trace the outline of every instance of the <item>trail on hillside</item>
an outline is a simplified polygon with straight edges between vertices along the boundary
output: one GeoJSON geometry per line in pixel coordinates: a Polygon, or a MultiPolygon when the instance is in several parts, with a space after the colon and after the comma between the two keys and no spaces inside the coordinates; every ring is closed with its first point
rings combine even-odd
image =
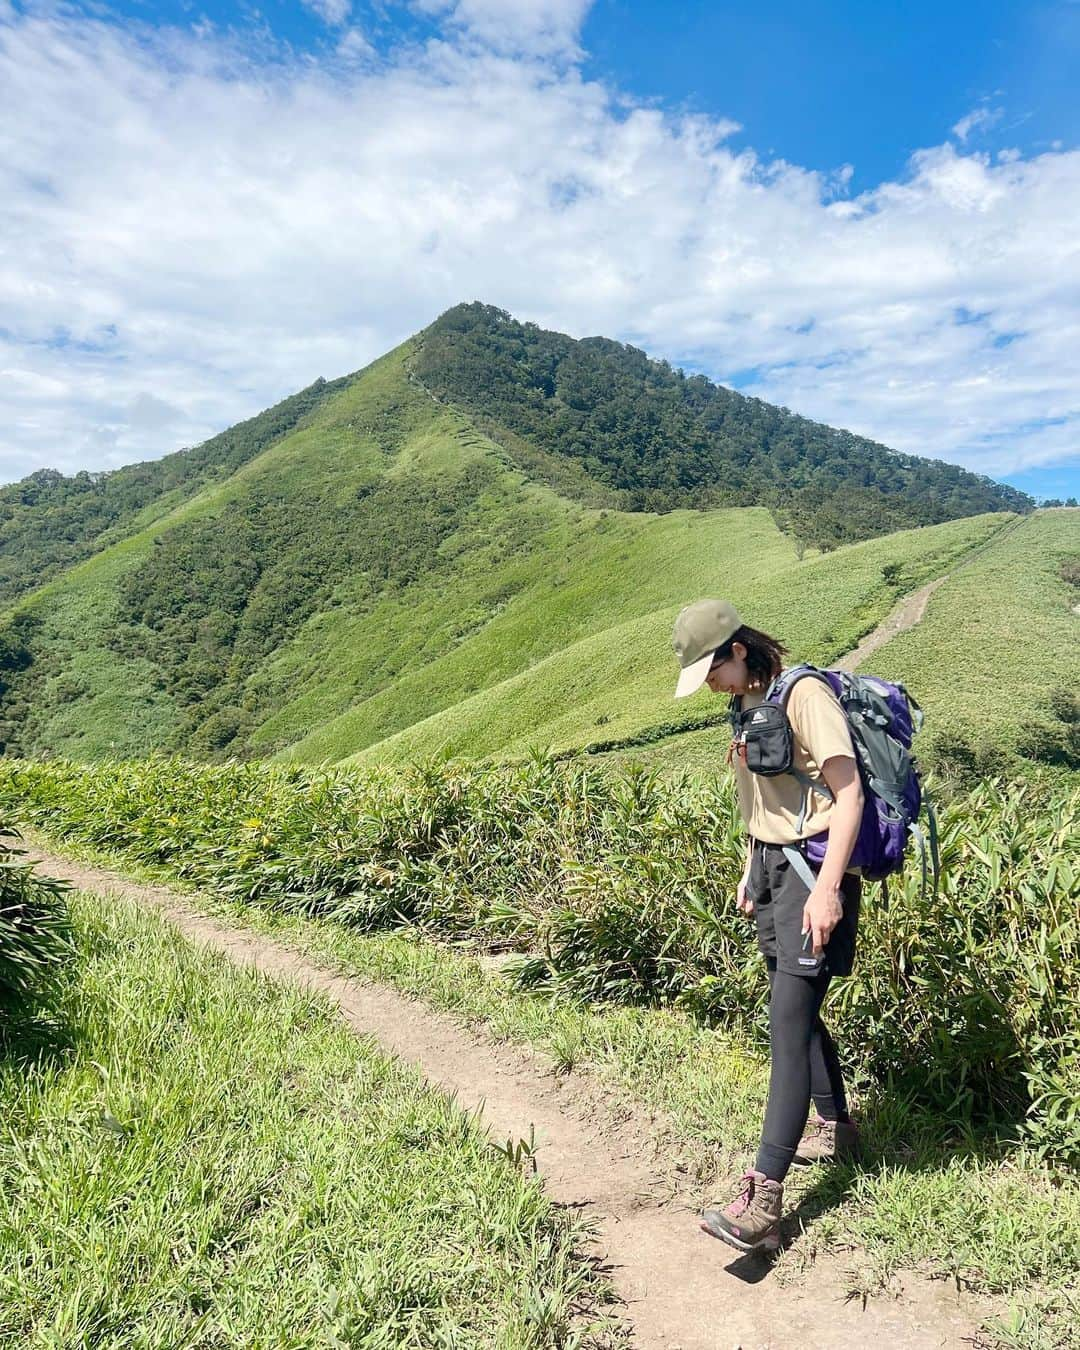
{"type": "Polygon", "coordinates": [[[964,555],[951,570],[901,599],[887,617],[852,650],[833,663],[837,668],[855,672],[864,660],[899,634],[916,626],[924,617],[929,600],[934,591],[957,572],[1020,526],[1025,518],[1021,517],[1004,524],[987,539],[964,555]]]}
{"type": "MultiPolygon", "coordinates": [[[[894,1350],[957,1350],[972,1343],[982,1302],[939,1283],[909,1277],[866,1305],[850,1297],[842,1263],[819,1255],[800,1286],[779,1285],[766,1258],[742,1256],[698,1230],[696,1211],[673,1185],[677,1163],[644,1113],[628,1110],[626,1101],[583,1074],[560,1078],[547,1057],[532,1050],[491,1044],[448,1017],[390,989],[335,974],[271,939],[199,914],[190,899],[166,888],[135,883],[117,874],[35,850],[41,871],[90,892],[118,894],[160,914],[191,941],[224,954],[231,962],[329,996],[356,1035],[371,1038],[377,1046],[415,1065],[432,1085],[453,1094],[464,1109],[478,1111],[495,1141],[526,1139],[535,1131],[537,1166],[549,1198],[595,1221],[596,1235],[588,1255],[602,1261],[623,1301],[634,1346],[647,1350],[861,1350],[870,1342],[894,1350]]],[[[812,1245],[813,1237],[792,1221],[792,1239],[812,1245]]]]}
{"type": "Polygon", "coordinates": [[[899,634],[912,628],[923,618],[931,595],[951,574],[944,574],[901,600],[886,618],[851,651],[834,663],[836,668],[854,672],[862,661],[899,634]]]}

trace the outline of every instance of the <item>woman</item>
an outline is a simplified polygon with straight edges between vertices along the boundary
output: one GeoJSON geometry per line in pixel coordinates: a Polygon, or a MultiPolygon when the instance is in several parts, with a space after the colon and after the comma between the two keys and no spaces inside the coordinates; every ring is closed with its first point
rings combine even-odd
{"type": "MultiPolygon", "coordinates": [[[[858,1137],[848,1114],[838,1052],[819,1014],[831,979],[852,971],[862,882],[848,868],[862,816],[863,794],[850,734],[838,700],[822,680],[806,677],[794,684],[786,709],[792,733],[794,771],[769,776],[749,770],[736,739],[731,746],[740,808],[749,836],[744,873],[737,889],[736,908],[756,920],[757,938],[768,970],[771,1071],[768,1100],[755,1167],[744,1174],[737,1196],[726,1207],[704,1212],[701,1227],[745,1252],[779,1247],[784,1178],[791,1164],[855,1155],[858,1137]],[[816,874],[806,859],[802,841],[828,830],[825,858],[816,874]],[[811,1097],[817,1114],[808,1124],[811,1097]]],[[[786,649],[779,641],[743,624],[732,604],[705,599],[680,611],[672,640],[681,668],[675,697],[684,697],[703,687],[739,698],[744,718],[763,702],[766,688],[781,671],[786,649]]]]}

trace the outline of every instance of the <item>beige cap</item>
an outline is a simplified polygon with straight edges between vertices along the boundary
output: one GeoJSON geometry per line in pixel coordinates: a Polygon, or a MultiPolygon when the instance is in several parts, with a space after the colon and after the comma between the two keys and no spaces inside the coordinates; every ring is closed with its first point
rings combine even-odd
{"type": "Polygon", "coordinates": [[[732,604],[723,600],[705,599],[683,608],[676,619],[672,637],[672,644],[680,663],[681,669],[674,697],[685,697],[697,691],[705,682],[715,650],[729,640],[742,625],[742,620],[732,604]]]}

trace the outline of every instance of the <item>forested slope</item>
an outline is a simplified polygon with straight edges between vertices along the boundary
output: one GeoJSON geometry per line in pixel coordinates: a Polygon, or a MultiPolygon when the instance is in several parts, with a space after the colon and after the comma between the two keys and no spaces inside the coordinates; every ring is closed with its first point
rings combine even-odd
{"type": "Polygon", "coordinates": [[[653,360],[635,348],[603,338],[574,339],[515,320],[502,310],[476,303],[448,310],[420,336],[414,373],[434,395],[467,409],[530,473],[572,495],[631,510],[697,509],[722,505],[763,505],[775,508],[794,533],[810,545],[827,548],[903,528],[992,511],[1027,511],[1034,505],[1026,494],[950,464],[898,453],[865,438],[821,424],[653,360]]]}

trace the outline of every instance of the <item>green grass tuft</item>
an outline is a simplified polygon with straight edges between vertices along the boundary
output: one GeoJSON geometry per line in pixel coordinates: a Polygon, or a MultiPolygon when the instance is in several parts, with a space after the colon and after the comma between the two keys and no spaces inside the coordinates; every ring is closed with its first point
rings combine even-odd
{"type": "Polygon", "coordinates": [[[586,1329],[605,1287],[573,1253],[581,1227],[549,1205],[537,1181],[521,1176],[456,1105],[424,1086],[416,1073],[352,1037],[321,998],[286,989],[197,952],[158,921],[119,901],[80,896],[75,903],[78,967],[57,1007],[56,1044],[26,1061],[13,1051],[0,1065],[0,1096],[9,1138],[0,1159],[0,1342],[28,1347],[246,1347],[406,1346],[517,1347],[608,1342],[601,1326],[586,1329]]]}

